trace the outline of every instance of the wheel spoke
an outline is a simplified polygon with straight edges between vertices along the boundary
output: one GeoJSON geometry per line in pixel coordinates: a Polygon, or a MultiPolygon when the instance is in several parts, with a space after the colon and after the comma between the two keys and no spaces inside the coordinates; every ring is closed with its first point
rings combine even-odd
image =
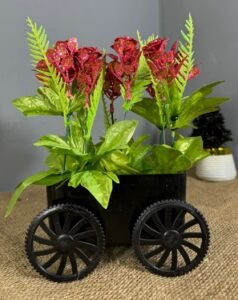
{"type": "Polygon", "coordinates": [[[53,264],[60,258],[61,254],[57,253],[51,257],[48,261],[44,263],[42,267],[45,269],[49,268],[52,264],[53,264]]]}
{"type": "Polygon", "coordinates": [[[40,222],[40,226],[49,237],[54,238],[56,237],[56,234],[46,225],[44,221],[41,223],[40,222]]]}
{"type": "Polygon", "coordinates": [[[177,267],[177,249],[173,249],[172,251],[172,255],[171,270],[174,271],[175,271],[177,267]]]}
{"type": "Polygon", "coordinates": [[[82,241],[75,241],[75,245],[77,248],[81,248],[85,249],[89,251],[95,252],[97,248],[97,246],[91,243],[82,241]]]}
{"type": "Polygon", "coordinates": [[[167,251],[166,249],[160,258],[157,264],[155,265],[159,268],[162,267],[166,261],[169,256],[171,250],[167,249],[167,251]]]}
{"type": "Polygon", "coordinates": [[[44,238],[40,237],[36,235],[34,235],[33,240],[39,243],[44,245],[48,245],[52,246],[53,245],[53,241],[52,240],[48,240],[44,238]]]}
{"type": "Polygon", "coordinates": [[[74,234],[74,239],[81,239],[91,237],[96,236],[96,234],[94,230],[89,230],[87,231],[86,231],[79,233],[75,235],[74,234]]]}
{"type": "Polygon", "coordinates": [[[162,240],[160,239],[154,239],[140,238],[140,245],[158,245],[162,243],[162,240]]]}
{"type": "Polygon", "coordinates": [[[81,260],[87,265],[89,265],[91,261],[90,260],[88,257],[82,250],[75,248],[74,251],[81,260]]]}
{"type": "Polygon", "coordinates": [[[57,271],[56,274],[57,275],[61,276],[63,274],[66,264],[67,259],[67,255],[63,255],[62,257],[57,271]]]}
{"type": "Polygon", "coordinates": [[[53,248],[51,248],[47,249],[38,251],[35,251],[34,254],[36,256],[43,256],[51,254],[56,252],[57,251],[53,248]]]}
{"type": "Polygon", "coordinates": [[[183,247],[181,245],[178,249],[178,250],[183,258],[186,265],[188,265],[192,262],[191,261],[187,253],[183,247]]]}
{"type": "Polygon", "coordinates": [[[183,245],[189,248],[198,254],[200,252],[200,248],[191,243],[187,241],[183,240],[182,243],[183,245]]]}
{"type": "Polygon", "coordinates": [[[88,221],[84,218],[83,218],[75,224],[70,230],[68,233],[69,235],[73,235],[77,233],[82,227],[83,226],[86,224],[87,224],[88,221]]]}
{"type": "Polygon", "coordinates": [[[169,207],[165,209],[165,225],[166,229],[171,229],[172,224],[171,221],[171,215],[172,209],[169,207]]]}
{"type": "Polygon", "coordinates": [[[154,223],[162,234],[163,233],[167,230],[166,229],[164,225],[163,225],[157,213],[155,213],[152,217],[152,219],[154,223]]]}
{"type": "Polygon", "coordinates": [[[200,232],[185,232],[181,234],[182,238],[203,238],[203,234],[200,232]]]}
{"type": "Polygon", "coordinates": [[[183,221],[183,219],[186,213],[186,210],[180,210],[175,219],[174,220],[173,224],[172,225],[172,229],[177,228],[180,224],[181,221],[183,221]]]}
{"type": "Polygon", "coordinates": [[[154,237],[157,238],[161,237],[162,235],[162,234],[151,227],[149,225],[145,224],[144,225],[143,230],[149,234],[149,235],[154,237]]]}
{"type": "Polygon", "coordinates": [[[62,230],[61,226],[58,212],[57,212],[52,215],[52,219],[55,231],[57,234],[60,234],[62,230]]]}
{"type": "Polygon", "coordinates": [[[145,254],[145,257],[148,259],[160,253],[164,250],[165,250],[163,246],[161,246],[145,254]]]}
{"type": "Polygon", "coordinates": [[[78,273],[78,269],[76,259],[73,253],[70,253],[69,256],[70,261],[72,269],[72,274],[76,274],[78,273]]]}
{"type": "Polygon", "coordinates": [[[71,212],[68,212],[65,217],[64,223],[62,231],[62,233],[67,233],[70,227],[71,221],[71,212]]]}
{"type": "Polygon", "coordinates": [[[199,223],[198,222],[195,218],[186,223],[180,226],[177,230],[180,232],[184,231],[189,228],[199,223]]]}

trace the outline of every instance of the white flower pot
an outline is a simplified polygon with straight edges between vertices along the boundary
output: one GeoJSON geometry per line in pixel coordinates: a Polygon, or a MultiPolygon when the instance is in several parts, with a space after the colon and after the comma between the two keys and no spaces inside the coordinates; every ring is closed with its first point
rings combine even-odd
{"type": "Polygon", "coordinates": [[[208,157],[200,161],[196,164],[196,175],[201,179],[211,181],[226,181],[233,180],[236,176],[236,169],[233,154],[227,154],[219,155],[221,154],[217,155],[211,155],[208,157]]]}

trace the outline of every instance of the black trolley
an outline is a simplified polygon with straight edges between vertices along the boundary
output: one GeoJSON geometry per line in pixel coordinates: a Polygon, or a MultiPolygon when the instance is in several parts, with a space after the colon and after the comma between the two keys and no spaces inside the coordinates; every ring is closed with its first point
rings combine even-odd
{"type": "Polygon", "coordinates": [[[67,184],[48,187],[47,194],[48,208],[34,218],[27,232],[26,239],[26,253],[31,264],[40,274],[49,279],[58,282],[72,281],[83,278],[93,270],[101,260],[105,246],[132,246],[138,259],[147,269],[156,274],[169,277],[182,275],[197,267],[206,255],[209,244],[209,230],[206,221],[201,213],[195,208],[186,202],[186,174],[177,174],[173,175],[120,175],[120,184],[114,184],[108,209],[102,208],[89,192],[81,187],[76,189],[68,187],[67,184]]]}

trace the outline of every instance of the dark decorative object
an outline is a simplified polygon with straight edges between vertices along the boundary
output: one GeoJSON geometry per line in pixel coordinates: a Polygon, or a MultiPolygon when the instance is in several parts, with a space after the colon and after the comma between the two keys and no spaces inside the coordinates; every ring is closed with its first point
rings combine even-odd
{"type": "Polygon", "coordinates": [[[218,148],[223,146],[228,142],[233,140],[231,131],[225,128],[225,124],[223,115],[222,114],[219,109],[219,111],[212,112],[204,115],[200,116],[193,121],[194,126],[196,127],[193,131],[191,135],[194,136],[202,136],[205,150],[207,148],[218,148]]]}
{"type": "Polygon", "coordinates": [[[59,282],[71,281],[83,278],[95,268],[101,259],[105,244],[109,246],[128,245],[132,244],[136,255],[142,264],[151,271],[162,276],[177,276],[185,274],[196,267],[205,257],[209,243],[209,229],[203,216],[194,208],[185,202],[186,184],[186,174],[177,174],[175,175],[128,175],[120,176],[121,185],[114,185],[108,209],[103,209],[87,190],[81,187],[76,189],[69,188],[66,184],[60,187],[52,186],[47,189],[48,208],[38,215],[32,222],[28,230],[26,238],[26,251],[29,259],[34,268],[42,275],[51,280],[59,282]]]}

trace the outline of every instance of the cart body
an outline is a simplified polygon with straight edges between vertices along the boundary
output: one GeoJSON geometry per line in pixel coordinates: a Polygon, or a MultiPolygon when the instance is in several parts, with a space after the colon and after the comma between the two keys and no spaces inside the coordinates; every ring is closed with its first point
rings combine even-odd
{"type": "Polygon", "coordinates": [[[47,188],[47,195],[48,207],[58,204],[63,203],[77,204],[86,208],[93,212],[101,222],[105,231],[106,243],[107,246],[112,246],[131,245],[131,234],[133,225],[140,214],[146,207],[158,201],[173,199],[182,201],[186,201],[186,173],[178,174],[142,175],[123,175],[119,176],[120,184],[113,184],[113,189],[108,208],[104,209],[87,190],[82,187],[74,188],[70,188],[65,184],[59,187],[53,186],[47,188]]]}

